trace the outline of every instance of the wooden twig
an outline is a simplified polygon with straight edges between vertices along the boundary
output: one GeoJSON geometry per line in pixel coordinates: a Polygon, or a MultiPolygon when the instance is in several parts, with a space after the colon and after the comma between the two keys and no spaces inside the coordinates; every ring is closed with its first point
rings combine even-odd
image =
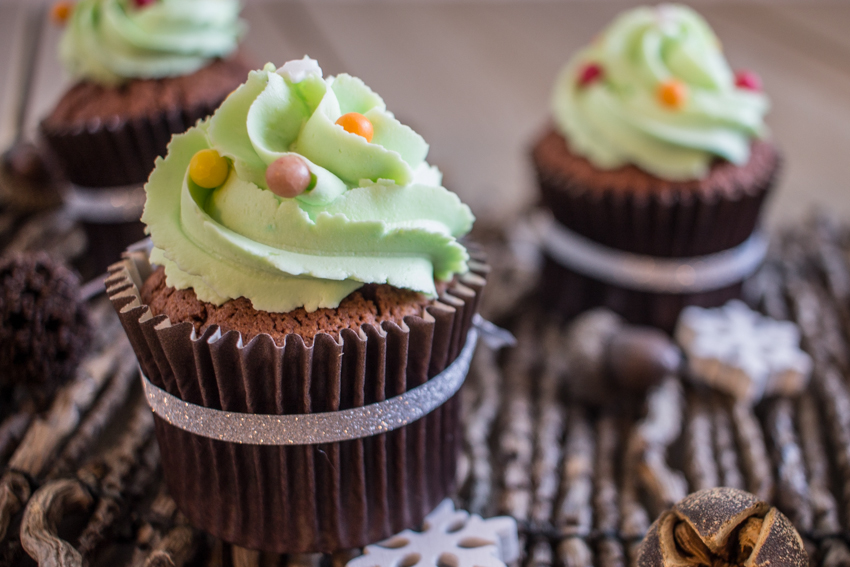
{"type": "MultiPolygon", "coordinates": [[[[196,532],[190,526],[177,526],[168,532],[155,547],[145,561],[144,567],[181,567],[193,557],[197,543],[196,532]]],[[[241,565],[234,561],[234,566],[241,565]]]]}
{"type": "Polygon", "coordinates": [[[0,426],[0,460],[5,461],[10,452],[12,452],[19,443],[32,422],[34,418],[34,408],[30,403],[26,407],[21,409],[17,412],[5,419],[0,426]]]}
{"type": "Polygon", "coordinates": [[[595,488],[593,500],[593,507],[595,519],[595,531],[602,537],[595,545],[597,564],[603,567],[625,567],[625,552],[618,533],[620,514],[618,507],[618,493],[615,475],[616,463],[620,442],[617,425],[617,421],[613,415],[605,414],[597,421],[596,428],[597,447],[595,473],[595,488]]]}
{"type": "Polygon", "coordinates": [[[712,422],[714,433],[714,446],[716,459],[720,476],[720,486],[745,489],[745,482],[739,465],[731,419],[728,409],[727,404],[721,401],[720,396],[714,396],[711,405],[712,422]]]}
{"type": "Polygon", "coordinates": [[[799,531],[805,534],[811,534],[813,521],[810,497],[803,461],[803,455],[794,429],[793,416],[793,405],[789,399],[785,398],[772,401],[767,413],[766,426],[768,436],[771,442],[773,460],[777,475],[776,503],[779,509],[786,514],[799,531]]]}
{"type": "Polygon", "coordinates": [[[592,524],[593,469],[596,449],[591,426],[587,418],[585,410],[579,406],[570,406],[560,490],[561,498],[555,513],[555,527],[559,535],[565,536],[586,537],[590,535],[592,524]]]}
{"type": "Polygon", "coordinates": [[[626,437],[627,443],[623,465],[623,470],[619,501],[620,505],[621,522],[619,528],[619,532],[626,544],[626,549],[630,565],[636,565],[637,557],[637,551],[641,539],[647,531],[650,525],[649,516],[639,497],[640,483],[637,471],[642,455],[642,442],[639,435],[635,433],[637,425],[633,424],[632,429],[626,437]]]}
{"type": "MultiPolygon", "coordinates": [[[[139,452],[150,441],[153,434],[153,421],[150,410],[144,402],[140,400],[135,408],[128,427],[117,444],[102,458],[86,467],[80,476],[87,479],[106,471],[98,483],[100,498],[91,519],[79,538],[79,550],[84,555],[90,554],[95,548],[109,533],[109,528],[115,520],[126,508],[124,500],[130,488],[127,481],[139,463],[139,452]]],[[[141,462],[152,468],[150,463],[141,462]]]]}
{"type": "Polygon", "coordinates": [[[502,493],[499,499],[498,509],[500,513],[511,515],[521,522],[528,522],[531,503],[531,479],[528,473],[531,469],[532,461],[534,432],[532,415],[531,386],[531,369],[536,362],[537,344],[535,324],[529,317],[520,322],[518,337],[521,346],[511,352],[505,374],[505,393],[501,415],[504,421],[498,440],[498,459],[502,466],[502,493]]]}
{"type": "Polygon", "coordinates": [[[830,478],[829,465],[823,439],[821,424],[822,417],[814,399],[810,393],[806,393],[799,401],[797,405],[797,425],[800,435],[800,445],[803,451],[803,460],[808,472],[808,484],[811,496],[811,503],[814,517],[813,536],[819,538],[838,534],[840,527],[835,499],[830,490],[830,478]]]}
{"type": "Polygon", "coordinates": [[[747,490],[763,500],[768,501],[772,498],[774,486],[772,472],[762,430],[758,421],[750,407],[742,403],[735,403],[732,407],[732,419],[735,429],[735,435],[740,452],[745,477],[747,490]]]}
{"type": "Polygon", "coordinates": [[[692,492],[714,487],[719,485],[719,476],[713,449],[712,421],[703,393],[694,393],[689,396],[688,408],[684,432],[685,454],[685,473],[692,492]]]}
{"type": "Polygon", "coordinates": [[[527,567],[550,567],[556,564],[552,547],[549,541],[544,539],[541,539],[533,543],[529,552],[527,561],[523,564],[527,567]]]}
{"type": "Polygon", "coordinates": [[[495,352],[481,344],[476,351],[472,367],[473,382],[478,388],[478,397],[466,415],[465,426],[465,446],[469,461],[469,471],[465,489],[463,493],[468,495],[468,510],[475,514],[486,514],[492,506],[493,482],[493,474],[489,441],[490,434],[499,409],[499,386],[502,380],[501,371],[496,361],[495,352]]]}
{"type": "Polygon", "coordinates": [[[77,373],[75,380],[61,389],[46,416],[37,418],[28,429],[23,441],[10,459],[9,469],[0,480],[0,541],[5,540],[11,517],[25,505],[30,492],[19,490],[20,484],[27,479],[19,473],[37,477],[42,474],[56,450],[79,423],[81,414],[89,408],[116,365],[123,345],[117,343],[113,347],[84,361],[77,373]]]}
{"type": "Polygon", "coordinates": [[[813,376],[813,382],[825,419],[830,446],[840,481],[841,506],[839,514],[843,521],[845,530],[850,529],[850,393],[840,374],[836,368],[828,367],[824,369],[817,368],[813,376]]]}
{"type": "Polygon", "coordinates": [[[629,441],[629,449],[638,455],[637,474],[641,484],[648,494],[654,506],[656,515],[687,495],[687,483],[682,473],[672,470],[667,463],[666,455],[669,445],[673,443],[682,432],[683,397],[680,382],[671,376],[650,392],[647,397],[647,415],[633,431],[634,438],[629,441]]]}
{"type": "Polygon", "coordinates": [[[125,406],[132,387],[138,379],[138,365],[128,342],[121,338],[120,342],[123,346],[118,356],[119,364],[113,377],[103,393],[99,398],[89,414],[84,419],[64,448],[49,476],[53,478],[66,475],[78,467],[81,461],[95,444],[106,427],[125,406]]]}
{"type": "Polygon", "coordinates": [[[564,369],[562,352],[558,350],[560,334],[551,326],[546,334],[545,347],[545,367],[538,380],[536,398],[536,415],[533,463],[531,473],[534,488],[531,520],[537,526],[542,527],[551,525],[555,503],[559,487],[559,469],[562,458],[562,450],[561,445],[564,434],[564,421],[566,410],[558,396],[558,390],[564,369]]]}
{"type": "Polygon", "coordinates": [[[81,567],[83,563],[81,554],[67,542],[57,536],[57,525],[66,511],[70,509],[88,510],[94,502],[93,497],[80,482],[70,479],[64,479],[51,482],[40,488],[32,497],[25,511],[21,526],[21,542],[26,552],[41,565],[56,567],[81,567]]]}
{"type": "Polygon", "coordinates": [[[568,537],[560,542],[557,547],[557,554],[559,563],[565,567],[592,567],[594,563],[592,551],[588,546],[584,539],[577,537],[568,537]]]}

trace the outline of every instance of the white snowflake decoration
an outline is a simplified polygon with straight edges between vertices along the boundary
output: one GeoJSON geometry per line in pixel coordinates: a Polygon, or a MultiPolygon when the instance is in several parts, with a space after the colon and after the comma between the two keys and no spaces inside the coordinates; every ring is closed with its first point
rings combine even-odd
{"type": "Polygon", "coordinates": [[[811,357],[799,348],[801,334],[794,323],[767,318],[752,310],[741,301],[733,300],[721,308],[709,309],[691,306],[682,311],[674,334],[687,356],[691,378],[732,395],[738,399],[754,403],[763,396],[776,394],[793,395],[803,390],[808,382],[812,364],[811,357]]]}
{"type": "Polygon", "coordinates": [[[348,562],[346,567],[434,567],[438,566],[465,567],[504,567],[518,558],[519,552],[516,520],[509,517],[498,517],[484,520],[479,515],[471,515],[465,511],[456,511],[451,500],[446,499],[424,520],[424,532],[406,530],[381,543],[367,546],[364,550],[364,554],[348,562]]]}

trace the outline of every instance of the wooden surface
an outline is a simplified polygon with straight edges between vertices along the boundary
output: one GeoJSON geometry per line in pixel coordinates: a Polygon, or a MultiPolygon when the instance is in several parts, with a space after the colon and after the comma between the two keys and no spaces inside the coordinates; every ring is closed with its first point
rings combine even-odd
{"type": "MultiPolygon", "coordinates": [[[[244,11],[252,28],[243,45],[258,66],[268,60],[278,63],[307,54],[317,58],[328,75],[346,71],[358,76],[383,96],[392,111],[422,134],[431,145],[430,161],[443,169],[447,186],[462,196],[482,220],[497,222],[511,217],[533,200],[535,190],[526,154],[535,137],[547,123],[549,94],[555,74],[568,57],[617,13],[634,2],[468,2],[253,2],[244,11]]],[[[745,2],[696,4],[720,36],[733,66],[751,68],[761,73],[774,107],[767,120],[787,159],[779,190],[768,207],[769,225],[796,220],[817,205],[850,220],[850,200],[846,181],[850,176],[850,35],[850,4],[801,2],[778,5],[745,2]]],[[[24,123],[26,136],[32,136],[38,123],[68,84],[55,56],[59,30],[44,21],[31,68],[34,79],[24,123]]],[[[21,10],[36,10],[31,3],[0,4],[0,54],[0,88],[7,108],[14,75],[15,31],[21,29],[21,10]]],[[[8,143],[9,119],[0,117],[0,142],[8,143]]]]}

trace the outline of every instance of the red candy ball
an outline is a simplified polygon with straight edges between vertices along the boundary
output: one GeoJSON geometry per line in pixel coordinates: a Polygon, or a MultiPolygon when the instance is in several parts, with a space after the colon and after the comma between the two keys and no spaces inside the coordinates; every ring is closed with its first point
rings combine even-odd
{"type": "Polygon", "coordinates": [[[578,75],[578,82],[580,86],[585,87],[601,79],[604,73],[602,68],[599,64],[593,63],[588,63],[581,68],[578,75]]]}
{"type": "Polygon", "coordinates": [[[277,195],[284,198],[293,198],[305,192],[312,182],[312,176],[306,161],[297,155],[288,154],[279,158],[269,165],[266,171],[266,181],[270,190],[277,195]]]}
{"type": "Polygon", "coordinates": [[[136,7],[141,8],[145,7],[156,2],[156,0],[134,0],[134,3],[136,7]]]}
{"type": "Polygon", "coordinates": [[[754,91],[762,91],[762,81],[758,74],[751,71],[738,71],[735,75],[735,85],[739,88],[754,91]]]}

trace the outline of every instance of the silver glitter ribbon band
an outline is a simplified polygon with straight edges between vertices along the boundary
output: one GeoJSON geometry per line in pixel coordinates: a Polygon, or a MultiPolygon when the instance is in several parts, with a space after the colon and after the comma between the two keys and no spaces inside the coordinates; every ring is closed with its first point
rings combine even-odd
{"type": "Polygon", "coordinates": [[[457,392],[465,380],[479,334],[484,337],[489,346],[505,346],[514,342],[512,335],[477,316],[459,355],[448,367],[425,383],[393,398],[361,407],[331,412],[293,415],[267,415],[230,412],[200,406],[186,402],[151,383],[142,373],[142,380],[147,401],[153,412],[169,424],[196,435],[233,443],[259,445],[307,445],[338,442],[366,437],[394,430],[420,419],[446,402],[457,392]]]}
{"type": "Polygon", "coordinates": [[[736,247],[714,254],[685,258],[664,258],[635,254],[607,247],[569,230],[547,214],[531,220],[531,228],[537,237],[539,246],[555,260],[562,265],[577,272],[604,282],[635,290],[660,293],[694,293],[719,289],[740,282],[757,270],[766,256],[769,241],[762,232],[757,231],[744,242],[736,247]]]}
{"type": "Polygon", "coordinates": [[[72,215],[81,221],[102,224],[108,224],[138,221],[142,214],[145,202],[145,193],[142,185],[135,185],[104,188],[89,188],[75,185],[71,185],[67,200],[67,205],[72,215]]]}

